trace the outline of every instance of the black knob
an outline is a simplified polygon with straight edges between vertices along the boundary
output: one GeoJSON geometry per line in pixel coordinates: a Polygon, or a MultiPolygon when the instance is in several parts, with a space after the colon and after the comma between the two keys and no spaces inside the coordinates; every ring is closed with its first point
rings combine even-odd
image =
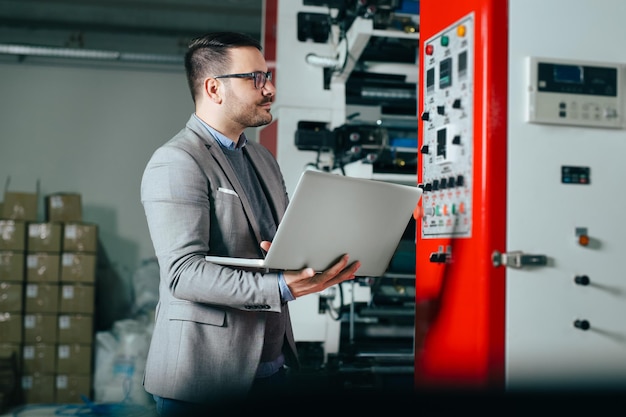
{"type": "Polygon", "coordinates": [[[461,100],[459,99],[455,99],[453,102],[452,106],[454,109],[458,109],[461,108],[461,100]]]}
{"type": "Polygon", "coordinates": [[[579,275],[574,278],[575,283],[579,285],[585,286],[590,284],[590,280],[588,276],[586,275],[579,275]]]}
{"type": "Polygon", "coordinates": [[[421,119],[424,121],[428,121],[430,119],[429,114],[429,112],[426,112],[426,111],[421,114],[421,119]]]}
{"type": "Polygon", "coordinates": [[[585,331],[589,329],[590,328],[590,324],[589,321],[585,320],[576,320],[575,319],[574,324],[575,327],[585,331]]]}
{"type": "Polygon", "coordinates": [[[445,113],[445,106],[437,106],[437,113],[441,115],[444,115],[445,113]]]}
{"type": "Polygon", "coordinates": [[[420,150],[422,154],[428,154],[429,152],[429,146],[427,145],[423,145],[420,150]]]}

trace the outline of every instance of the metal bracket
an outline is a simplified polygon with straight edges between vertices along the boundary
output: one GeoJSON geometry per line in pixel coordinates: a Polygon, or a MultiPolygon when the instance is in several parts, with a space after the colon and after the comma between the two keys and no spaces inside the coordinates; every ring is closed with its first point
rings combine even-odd
{"type": "Polygon", "coordinates": [[[514,251],[503,253],[498,252],[500,251],[495,251],[492,255],[492,262],[495,267],[504,266],[520,269],[526,266],[547,266],[547,256],[543,255],[524,254],[522,251],[514,251]]]}

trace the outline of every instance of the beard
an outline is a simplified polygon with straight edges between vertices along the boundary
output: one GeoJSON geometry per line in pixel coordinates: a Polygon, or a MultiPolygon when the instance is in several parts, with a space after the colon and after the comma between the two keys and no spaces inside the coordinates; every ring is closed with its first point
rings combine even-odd
{"type": "Polygon", "coordinates": [[[272,102],[272,98],[267,98],[258,103],[252,105],[243,102],[232,96],[231,95],[230,101],[227,107],[231,119],[247,128],[258,127],[272,123],[273,117],[269,110],[259,107],[260,105],[272,102]]]}

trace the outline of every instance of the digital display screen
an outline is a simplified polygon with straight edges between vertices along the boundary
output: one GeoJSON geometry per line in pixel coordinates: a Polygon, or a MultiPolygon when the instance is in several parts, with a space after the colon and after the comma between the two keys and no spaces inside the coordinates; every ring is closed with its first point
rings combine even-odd
{"type": "Polygon", "coordinates": [[[448,58],[441,61],[439,67],[439,87],[442,89],[446,88],[452,85],[452,58],[448,58]]]}
{"type": "Polygon", "coordinates": [[[467,51],[464,51],[459,54],[458,59],[458,64],[457,62],[459,78],[460,77],[465,77],[467,73],[468,57],[467,51]]]}
{"type": "Polygon", "coordinates": [[[558,63],[538,62],[537,67],[537,87],[539,92],[551,92],[568,94],[591,95],[609,97],[617,97],[618,81],[617,67],[605,67],[582,65],[574,63],[558,63]]]}
{"type": "Polygon", "coordinates": [[[446,156],[447,144],[447,130],[444,128],[437,131],[437,143],[436,156],[439,157],[443,158],[445,160],[446,156]]]}
{"type": "Polygon", "coordinates": [[[583,83],[584,78],[584,74],[583,67],[575,65],[559,65],[555,64],[553,67],[553,77],[554,81],[561,83],[570,83],[579,84],[583,83]]]}
{"type": "Polygon", "coordinates": [[[431,93],[434,92],[435,78],[435,68],[431,68],[427,70],[426,77],[426,89],[427,93],[431,93]]]}

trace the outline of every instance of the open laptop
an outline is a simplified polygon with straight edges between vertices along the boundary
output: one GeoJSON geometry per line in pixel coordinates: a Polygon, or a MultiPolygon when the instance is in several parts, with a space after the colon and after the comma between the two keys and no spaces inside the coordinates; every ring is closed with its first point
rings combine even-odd
{"type": "Polygon", "coordinates": [[[205,260],[223,265],[284,270],[298,270],[308,266],[319,272],[324,271],[338,260],[346,252],[350,258],[349,262],[360,261],[361,266],[355,275],[376,277],[384,274],[417,205],[422,193],[422,188],[311,170],[305,170],[301,175],[289,204],[269,249],[264,259],[249,259],[212,256],[207,256],[205,260]]]}

